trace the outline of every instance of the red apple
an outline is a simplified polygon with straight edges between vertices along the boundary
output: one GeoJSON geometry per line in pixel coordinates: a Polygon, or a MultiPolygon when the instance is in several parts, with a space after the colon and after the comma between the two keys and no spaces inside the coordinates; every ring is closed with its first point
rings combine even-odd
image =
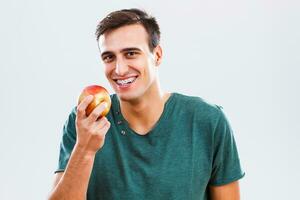
{"type": "Polygon", "coordinates": [[[100,103],[105,102],[107,103],[107,105],[106,109],[102,112],[101,117],[106,116],[110,109],[111,105],[111,101],[110,96],[108,92],[104,87],[97,85],[91,85],[86,87],[85,87],[81,94],[80,95],[78,100],[78,104],[80,104],[83,99],[87,96],[89,95],[93,95],[94,97],[93,101],[89,104],[86,110],[86,114],[87,116],[92,112],[94,108],[98,106],[100,103]]]}

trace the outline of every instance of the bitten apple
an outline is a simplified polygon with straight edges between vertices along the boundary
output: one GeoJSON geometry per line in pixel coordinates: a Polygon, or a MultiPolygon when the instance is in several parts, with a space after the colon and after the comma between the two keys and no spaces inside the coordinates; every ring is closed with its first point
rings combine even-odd
{"type": "Polygon", "coordinates": [[[98,106],[100,103],[105,102],[107,103],[107,107],[106,108],[102,113],[100,117],[106,116],[110,109],[111,105],[111,101],[110,96],[108,92],[104,87],[97,85],[92,85],[85,87],[80,95],[78,100],[78,104],[82,103],[81,102],[85,97],[89,95],[93,95],[94,97],[93,101],[89,104],[86,110],[86,114],[87,116],[92,112],[94,108],[98,106]]]}

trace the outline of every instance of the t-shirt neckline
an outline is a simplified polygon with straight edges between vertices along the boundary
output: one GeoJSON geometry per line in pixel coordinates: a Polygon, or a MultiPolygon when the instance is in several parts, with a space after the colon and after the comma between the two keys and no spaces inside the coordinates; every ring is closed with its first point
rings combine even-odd
{"type": "Polygon", "coordinates": [[[168,113],[170,112],[170,106],[171,108],[174,101],[174,96],[176,96],[176,94],[175,92],[171,92],[169,97],[165,103],[164,106],[163,111],[161,115],[156,123],[152,129],[145,134],[142,135],[138,133],[131,128],[130,128],[129,124],[122,114],[121,112],[119,99],[118,98],[116,94],[114,94],[112,100],[114,101],[114,105],[116,105],[118,115],[117,116],[117,121],[122,121],[122,130],[135,136],[140,137],[147,137],[152,136],[150,137],[157,135],[157,133],[162,127],[164,121],[167,120],[168,113]]]}

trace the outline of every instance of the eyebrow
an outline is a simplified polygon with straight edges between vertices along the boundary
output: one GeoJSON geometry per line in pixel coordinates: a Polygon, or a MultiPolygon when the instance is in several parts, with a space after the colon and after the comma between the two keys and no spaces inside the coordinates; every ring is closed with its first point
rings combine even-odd
{"type": "MultiPolygon", "coordinates": [[[[121,52],[136,51],[143,51],[139,48],[133,47],[128,47],[130,48],[125,48],[120,51],[121,52]]],[[[113,54],[113,52],[111,51],[106,51],[102,53],[101,52],[101,57],[102,57],[109,54],[113,54]]]]}

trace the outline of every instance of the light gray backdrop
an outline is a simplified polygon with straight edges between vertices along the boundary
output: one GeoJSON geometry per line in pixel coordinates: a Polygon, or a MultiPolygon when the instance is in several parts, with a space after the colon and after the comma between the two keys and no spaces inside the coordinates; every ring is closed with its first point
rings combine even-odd
{"type": "Polygon", "coordinates": [[[100,84],[112,91],[104,77],[94,34],[97,21],[113,10],[134,7],[145,9],[158,18],[161,27],[164,58],[160,71],[161,84],[165,90],[200,96],[210,102],[222,105],[233,127],[242,162],[246,175],[241,181],[242,198],[246,200],[266,200],[297,199],[300,179],[299,146],[300,123],[299,119],[300,107],[299,82],[300,48],[300,1],[276,0],[241,0],[177,1],[125,1],[23,0],[0,1],[0,87],[1,91],[0,106],[0,200],[14,200],[25,199],[36,200],[45,199],[53,183],[53,173],[57,165],[60,136],[63,123],[74,105],[82,88],[89,84],[100,84]]]}

